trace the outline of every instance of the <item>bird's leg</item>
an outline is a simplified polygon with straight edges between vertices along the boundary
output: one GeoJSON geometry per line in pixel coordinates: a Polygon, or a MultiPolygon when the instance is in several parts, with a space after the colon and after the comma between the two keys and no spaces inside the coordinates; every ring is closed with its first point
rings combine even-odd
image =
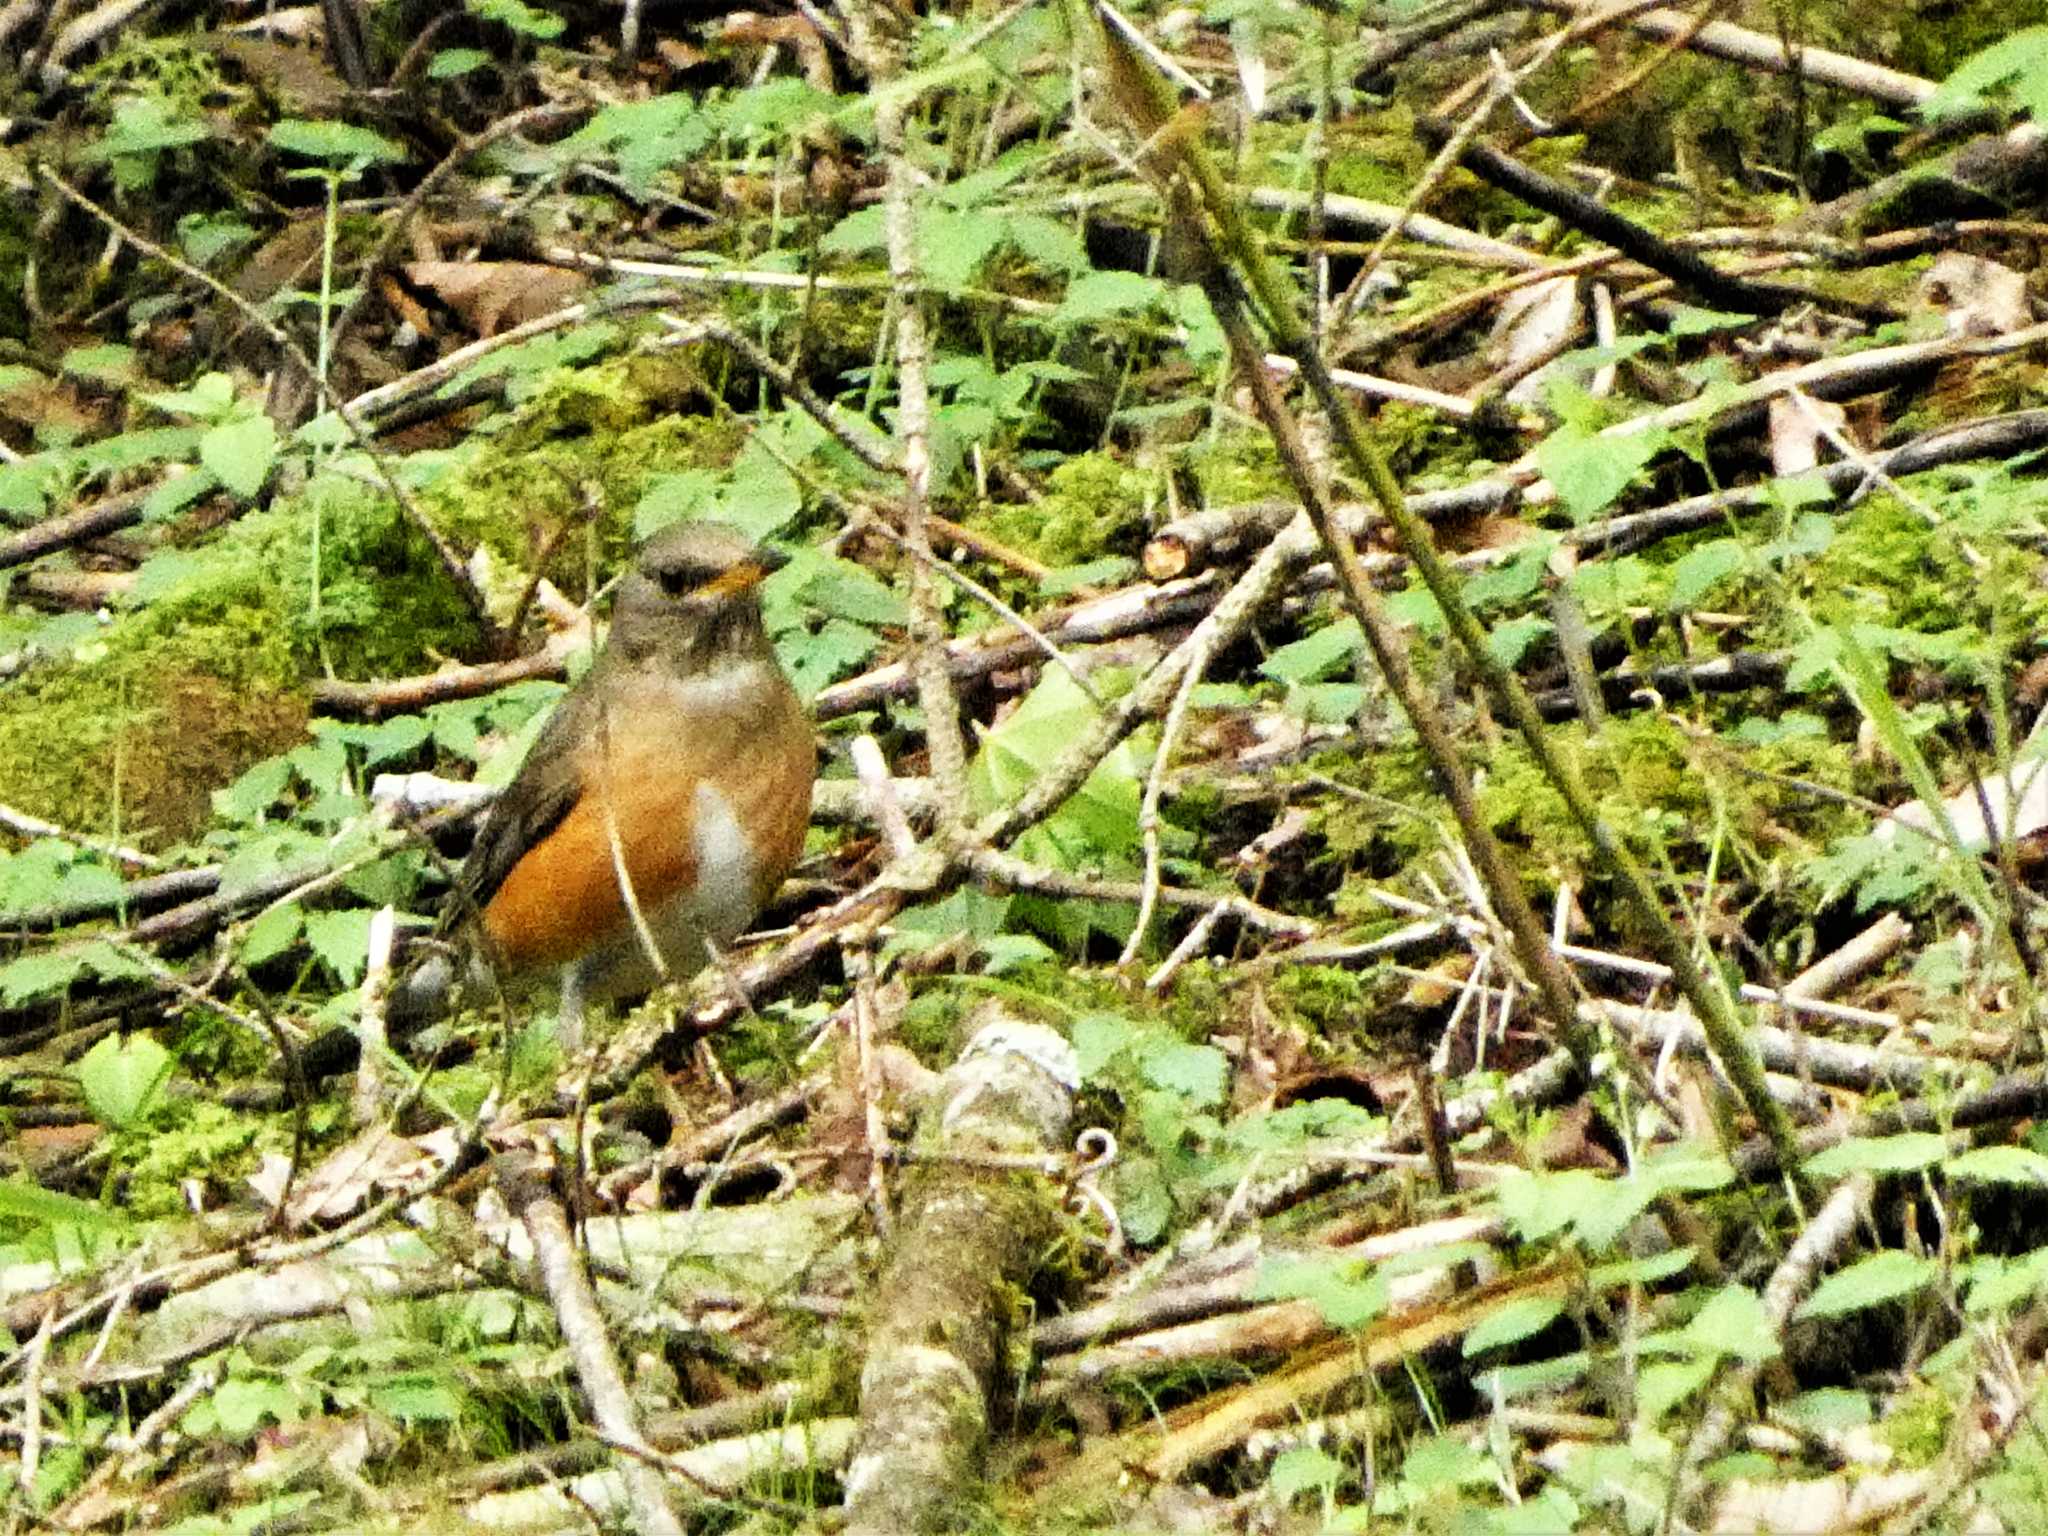
{"type": "Polygon", "coordinates": [[[573,1056],[581,1050],[583,1042],[583,1020],[585,1005],[583,980],[580,963],[572,963],[564,967],[558,1008],[557,1025],[558,1040],[565,1055],[573,1056]]]}

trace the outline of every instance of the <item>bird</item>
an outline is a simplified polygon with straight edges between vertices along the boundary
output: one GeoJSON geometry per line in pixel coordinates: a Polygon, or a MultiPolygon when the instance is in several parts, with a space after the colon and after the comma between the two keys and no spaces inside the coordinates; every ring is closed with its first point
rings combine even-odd
{"type": "Polygon", "coordinates": [[[472,935],[475,958],[514,982],[558,970],[562,981],[557,1035],[566,1052],[581,1050],[585,1009],[691,977],[753,921],[797,862],[808,827],[816,759],[810,722],[770,643],[758,584],[785,560],[723,522],[687,521],[655,534],[618,586],[608,640],[585,676],[564,695],[511,781],[491,805],[442,908],[438,931],[444,939],[472,935]]]}

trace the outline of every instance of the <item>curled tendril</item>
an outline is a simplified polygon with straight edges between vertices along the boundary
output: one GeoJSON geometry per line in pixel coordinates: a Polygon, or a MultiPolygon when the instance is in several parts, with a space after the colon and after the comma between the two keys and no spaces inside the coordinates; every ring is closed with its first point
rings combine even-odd
{"type": "Polygon", "coordinates": [[[1081,1132],[1075,1143],[1075,1159],[1067,1205],[1069,1210],[1084,1218],[1092,1214],[1102,1223],[1104,1234],[1098,1241],[1110,1258],[1119,1259],[1124,1252],[1124,1234],[1114,1204],[1098,1184],[1099,1177],[1116,1163],[1118,1146],[1114,1135],[1105,1128],[1091,1127],[1081,1132]]]}

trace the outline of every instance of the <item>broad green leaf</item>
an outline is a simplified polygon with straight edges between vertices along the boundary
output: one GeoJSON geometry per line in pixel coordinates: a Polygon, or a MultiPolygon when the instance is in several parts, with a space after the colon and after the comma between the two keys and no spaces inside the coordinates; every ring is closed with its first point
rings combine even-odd
{"type": "Polygon", "coordinates": [[[205,268],[221,256],[250,243],[257,238],[257,230],[238,215],[230,213],[214,214],[193,213],[179,219],[178,236],[186,255],[197,265],[205,268]]]}
{"type": "Polygon", "coordinates": [[[344,987],[351,987],[360,981],[366,966],[369,928],[375,913],[367,907],[308,913],[305,919],[306,938],[313,950],[331,969],[344,987]]]}
{"type": "Polygon", "coordinates": [[[297,902],[286,902],[268,909],[251,922],[242,938],[242,960],[247,965],[258,966],[284,952],[298,939],[303,928],[304,912],[297,902]]]}
{"type": "Polygon", "coordinates": [[[1613,1182],[1586,1170],[1564,1170],[1550,1173],[1512,1173],[1497,1181],[1495,1194],[1502,1213],[1523,1240],[1534,1242],[1555,1234],[1596,1213],[1614,1197],[1613,1182]]]}
{"type": "Polygon", "coordinates": [[[1112,1014],[1091,1014],[1076,1020],[1071,1029],[1071,1042],[1076,1052],[1078,1069],[1084,1082],[1099,1083],[1111,1063],[1138,1039],[1140,1033],[1129,1021],[1112,1014]]]}
{"type": "Polygon", "coordinates": [[[424,1373],[407,1373],[377,1383],[370,1388],[369,1399],[372,1409],[404,1424],[453,1422],[461,1416],[463,1399],[447,1382],[424,1373]]]}
{"type": "Polygon", "coordinates": [[[2039,122],[2048,122],[2048,25],[2019,29],[1963,61],[1921,106],[1922,115],[1933,118],[1973,111],[1983,107],[1992,93],[2009,90],[2013,102],[2039,122]]]}
{"type": "Polygon", "coordinates": [[[1934,1260],[1895,1250],[1882,1250],[1854,1263],[1823,1280],[1794,1314],[1799,1319],[1843,1316],[1903,1297],[1927,1286],[1939,1277],[1941,1267],[1934,1260]]]}
{"type": "Polygon", "coordinates": [[[119,1211],[23,1181],[0,1178],[0,1218],[29,1222],[51,1227],[67,1225],[96,1229],[123,1226],[127,1220],[119,1211]]]}
{"type": "Polygon", "coordinates": [[[1964,1277],[1967,1293],[1965,1310],[1972,1315],[2004,1310],[2032,1299],[2048,1286],[2048,1249],[2037,1249],[2016,1259],[1988,1256],[1969,1263],[1964,1277]]]}
{"type": "MultiPolygon", "coordinates": [[[[74,348],[64,354],[59,363],[61,372],[86,380],[117,386],[124,385],[136,375],[138,365],[134,348],[121,344],[109,343],[74,348]]],[[[91,445],[94,450],[104,451],[108,442],[91,445]]],[[[143,434],[120,434],[124,436],[139,436],[143,434]]]]}
{"type": "Polygon", "coordinates": [[[278,439],[274,424],[267,415],[257,413],[211,428],[199,442],[199,455],[203,467],[234,493],[246,500],[254,499],[260,492],[278,456],[278,439]]]}
{"type": "Polygon", "coordinates": [[[147,404],[166,413],[213,418],[219,418],[233,408],[235,401],[233,382],[225,373],[214,372],[204,375],[185,390],[147,393],[139,397],[147,404]]]}
{"type": "Polygon", "coordinates": [[[1553,632],[1554,626],[1549,618],[1531,614],[1492,623],[1487,630],[1487,646],[1490,653],[1502,664],[1511,667],[1517,666],[1532,647],[1553,632]]]}
{"type": "Polygon", "coordinates": [[[404,162],[410,155],[404,146],[373,131],[335,120],[284,119],[272,124],[267,134],[272,144],[282,151],[340,166],[404,162]]]}
{"type": "Polygon", "coordinates": [[[1950,1178],[1981,1182],[2031,1186],[2048,1185],[2048,1157],[2025,1147],[1997,1145],[1970,1149],[1950,1160],[1943,1169],[1950,1178]]]}
{"type": "Polygon", "coordinates": [[[1317,1490],[1332,1491],[1345,1474],[1343,1464],[1319,1448],[1305,1445],[1286,1451],[1275,1459],[1268,1477],[1268,1489],[1272,1497],[1284,1504],[1299,1493],[1317,1490]]]}
{"type": "Polygon", "coordinates": [[[1680,339],[1713,333],[1722,330],[1741,328],[1755,323],[1755,316],[1709,309],[1688,305],[1679,305],[1672,317],[1667,333],[1670,338],[1680,339]]]}
{"type": "Polygon", "coordinates": [[[539,41],[551,40],[562,33],[566,25],[562,18],[524,3],[524,0],[467,0],[467,7],[472,14],[484,20],[498,22],[514,32],[539,41]]]}
{"type": "Polygon", "coordinates": [[[1229,1061],[1223,1052],[1212,1046],[1168,1039],[1163,1039],[1143,1052],[1143,1069],[1146,1077],[1153,1085],[1179,1094],[1202,1106],[1214,1106],[1223,1099],[1229,1076],[1229,1061]]]}
{"type": "Polygon", "coordinates": [[[1072,277],[1089,270],[1088,258],[1080,237],[1072,225],[1039,214],[1013,213],[1004,219],[1004,231],[1011,246],[1035,266],[1072,277]]]}
{"type": "Polygon", "coordinates": [[[1550,558],[1562,540],[1557,535],[1544,535],[1527,541],[1499,561],[1476,572],[1464,581],[1464,594],[1468,604],[1476,611],[1491,606],[1518,604],[1535,595],[1542,587],[1550,558]]]}
{"type": "Polygon", "coordinates": [[[1865,1138],[1851,1138],[1819,1152],[1805,1162],[1805,1171],[1815,1178],[1832,1179],[1856,1172],[1892,1174],[1917,1171],[1940,1164],[1948,1154],[1947,1139],[1938,1133],[1927,1132],[1865,1138]]]}
{"type": "Polygon", "coordinates": [[[1278,648],[1268,655],[1259,667],[1260,673],[1277,681],[1297,685],[1321,681],[1350,670],[1363,645],[1362,631],[1356,619],[1344,618],[1325,625],[1302,639],[1278,648]]]}
{"type": "Polygon", "coordinates": [[[1677,1361],[1661,1361],[1646,1365],[1637,1372],[1635,1394],[1637,1411],[1643,1423],[1654,1425],[1661,1421],[1665,1414],[1697,1392],[1712,1376],[1717,1361],[1710,1354],[1677,1361]]]}
{"type": "Polygon", "coordinates": [[[1634,480],[1637,474],[1666,446],[1667,435],[1654,430],[1599,434],[1583,427],[1563,426],[1549,435],[1536,449],[1537,465],[1556,490],[1574,523],[1584,523],[1608,507],[1634,480]]]}
{"type": "Polygon", "coordinates": [[[1005,220],[985,213],[963,213],[941,208],[931,208],[919,219],[917,244],[925,278],[941,290],[958,290],[970,285],[987,259],[1006,241],[1005,220]]]}
{"type": "Polygon", "coordinates": [[[1562,1315],[1564,1304],[1559,1298],[1534,1296],[1513,1299],[1486,1315],[1467,1335],[1463,1345],[1463,1356],[1470,1358],[1491,1349],[1519,1342],[1540,1332],[1562,1315]]]}
{"type": "Polygon", "coordinates": [[[66,990],[87,968],[82,954],[74,948],[31,951],[0,966],[0,1003],[13,1006],[66,990]]]}
{"type": "Polygon", "coordinates": [[[173,1064],[173,1054],[147,1034],[135,1034],[124,1041],[112,1035],[102,1038],[80,1059],[77,1070],[80,1087],[97,1120],[113,1129],[122,1130],[138,1127],[161,1098],[173,1064]]]}
{"type": "Polygon", "coordinates": [[[1732,1356],[1752,1364],[1777,1356],[1780,1348],[1760,1298],[1744,1286],[1731,1283],[1712,1295],[1681,1331],[1683,1339],[1709,1354],[1732,1356]]]}
{"type": "Polygon", "coordinates": [[[246,770],[227,787],[212,792],[212,803],[215,814],[226,819],[246,823],[254,823],[273,807],[290,782],[291,767],[287,757],[279,756],[260,761],[246,770]]]}
{"type": "Polygon", "coordinates": [[[438,80],[458,78],[488,65],[492,57],[482,50],[463,48],[438,50],[429,61],[427,73],[429,78],[438,80]]]}
{"type": "Polygon", "coordinates": [[[1254,1300],[1300,1299],[1312,1303],[1331,1326],[1348,1331],[1364,1327],[1384,1312],[1389,1300],[1386,1279],[1368,1272],[1362,1260],[1320,1255],[1302,1258],[1269,1258],[1262,1263],[1254,1278],[1251,1295],[1254,1300]]]}
{"type": "Polygon", "coordinates": [[[1138,273],[1119,271],[1093,271],[1084,274],[1070,283],[1051,322],[1057,327],[1069,327],[1094,323],[1119,316],[1147,311],[1166,297],[1168,288],[1161,280],[1138,273]]]}
{"type": "Polygon", "coordinates": [[[1721,583],[1744,570],[1747,558],[1740,541],[1724,537],[1699,545],[1686,553],[1674,566],[1671,605],[1677,610],[1690,610],[1721,583]]]}
{"type": "Polygon", "coordinates": [[[1453,1433],[1422,1436],[1412,1445],[1401,1465],[1400,1480],[1413,1490],[1424,1493],[1492,1483],[1497,1479],[1493,1459],[1453,1433]]]}

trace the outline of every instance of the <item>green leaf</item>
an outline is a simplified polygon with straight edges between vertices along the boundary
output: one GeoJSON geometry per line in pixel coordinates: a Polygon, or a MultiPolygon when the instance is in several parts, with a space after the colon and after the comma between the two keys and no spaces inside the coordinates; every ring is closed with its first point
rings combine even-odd
{"type": "Polygon", "coordinates": [[[1502,664],[1511,667],[1518,665],[1533,645],[1552,633],[1555,625],[1547,618],[1533,614],[1493,623],[1487,630],[1487,649],[1502,664]]]}
{"type": "Polygon", "coordinates": [[[1731,1356],[1752,1364],[1775,1357],[1781,1351],[1760,1297],[1742,1285],[1730,1284],[1713,1294],[1680,1332],[1684,1341],[1709,1354],[1731,1356]]]}
{"type": "Polygon", "coordinates": [[[291,769],[288,758],[280,756],[260,761],[246,770],[229,786],[212,792],[212,803],[215,814],[226,819],[244,823],[254,823],[274,806],[290,781],[291,769]]]}
{"type": "Polygon", "coordinates": [[[151,184],[163,153],[210,138],[213,130],[204,120],[174,115],[173,107],[154,96],[126,99],[116,107],[111,128],[87,152],[91,158],[110,162],[117,185],[130,191],[151,184]]]}
{"type": "Polygon", "coordinates": [[[205,268],[221,256],[250,243],[257,238],[257,230],[238,215],[231,213],[212,214],[192,213],[180,219],[177,227],[179,240],[187,256],[197,265],[205,268]]]}
{"type": "Polygon", "coordinates": [[[1052,318],[1054,326],[1064,328],[1096,323],[1120,316],[1148,311],[1167,297],[1167,286],[1161,280],[1138,273],[1119,271],[1093,271],[1076,278],[1069,286],[1052,318]]]}
{"type": "Polygon", "coordinates": [[[1940,1164],[1948,1154],[1947,1139],[1938,1133],[1928,1132],[1869,1138],[1853,1138],[1824,1149],[1806,1161],[1804,1168],[1812,1177],[1831,1180],[1856,1172],[1891,1174],[1911,1172],[1940,1164]]]}
{"type": "Polygon", "coordinates": [[[439,80],[459,78],[491,63],[491,56],[482,50],[462,48],[438,50],[429,61],[427,72],[429,78],[439,80]]]}
{"type": "MultiPolygon", "coordinates": [[[[117,387],[127,384],[137,375],[138,367],[135,349],[125,345],[111,343],[73,348],[60,359],[60,372],[91,382],[117,387]]],[[[103,452],[108,445],[104,442],[93,446],[103,452]]],[[[142,434],[121,434],[125,436],[138,436],[142,434]]]]}
{"type": "Polygon", "coordinates": [[[369,1401],[374,1410],[406,1425],[424,1422],[447,1423],[460,1419],[463,1399],[447,1382],[423,1373],[408,1373],[376,1384],[369,1391],[369,1401]]]}
{"type": "Polygon", "coordinates": [[[0,1002],[13,1006],[66,990],[87,969],[84,957],[77,948],[34,951],[20,956],[0,967],[0,1002]]]}
{"type": "Polygon", "coordinates": [[[1411,1447],[1401,1465],[1400,1480],[1415,1492],[1426,1493],[1495,1482],[1496,1470],[1491,1458],[1455,1434],[1421,1436],[1411,1447]]]}
{"type": "Polygon", "coordinates": [[[1389,1300],[1386,1280],[1379,1275],[1362,1273],[1363,1261],[1342,1256],[1316,1256],[1304,1258],[1269,1258],[1263,1261],[1254,1278],[1250,1295],[1253,1300],[1301,1299],[1312,1303],[1330,1326],[1349,1331],[1364,1327],[1384,1312],[1389,1300]]]}
{"type": "Polygon", "coordinates": [[[1129,1021],[1112,1014],[1091,1014],[1076,1020],[1072,1027],[1070,1038],[1076,1053],[1078,1069],[1084,1082],[1099,1083],[1110,1064],[1138,1038],[1138,1031],[1129,1021]]]}
{"type": "Polygon", "coordinates": [[[1645,1366],[1638,1371],[1635,1391],[1636,1409],[1640,1422],[1654,1426],[1672,1409],[1692,1396],[1711,1379],[1717,1361],[1710,1355],[1700,1355],[1685,1360],[1659,1362],[1645,1366]]]}
{"type": "Polygon", "coordinates": [[[204,375],[185,390],[142,394],[139,398],[154,408],[167,413],[218,419],[231,411],[235,403],[234,384],[225,373],[213,372],[204,375]]]}
{"type": "Polygon", "coordinates": [[[1540,1241],[1599,1211],[1613,1196],[1613,1183],[1587,1170],[1564,1170],[1552,1173],[1516,1173],[1501,1177],[1496,1186],[1496,1199],[1505,1218],[1524,1241],[1540,1241]]]}
{"type": "Polygon", "coordinates": [[[1005,221],[982,213],[963,213],[941,208],[928,209],[918,223],[918,249],[925,278],[942,290],[956,291],[970,285],[984,263],[1006,240],[1005,221]]]}
{"type": "Polygon", "coordinates": [[[306,938],[314,951],[327,965],[344,987],[352,987],[360,981],[366,967],[369,927],[376,913],[367,907],[309,913],[305,919],[306,938]]]}
{"type": "Polygon", "coordinates": [[[405,162],[410,156],[404,146],[370,130],[334,120],[282,119],[268,129],[268,140],[281,151],[339,166],[405,162]]]}
{"type": "Polygon", "coordinates": [[[1515,1343],[1541,1332],[1562,1314],[1564,1306],[1562,1299],[1533,1296],[1513,1299],[1486,1315],[1467,1335],[1463,1345],[1463,1354],[1468,1359],[1487,1350],[1515,1343]]]}
{"type": "MultiPolygon", "coordinates": [[[[1022,794],[1046,774],[1077,737],[1092,728],[1099,710],[1063,669],[1050,667],[1014,712],[985,733],[969,771],[970,806],[977,817],[1022,794]]],[[[1138,846],[1137,819],[1141,795],[1139,750],[1128,740],[1109,755],[1053,817],[1019,842],[1019,856],[1046,859],[1065,869],[1132,857],[1138,846]]]]}
{"type": "Polygon", "coordinates": [[[1326,625],[1300,640],[1281,647],[1269,654],[1259,668],[1261,674],[1280,682],[1296,685],[1322,681],[1340,672],[1349,672],[1363,646],[1362,631],[1356,619],[1344,618],[1326,625]]]}
{"type": "Polygon", "coordinates": [[[278,456],[278,439],[274,424],[268,416],[258,413],[222,424],[207,432],[198,445],[202,466],[230,490],[245,500],[253,500],[262,489],[278,456]]]}
{"type": "Polygon", "coordinates": [[[1680,339],[1709,334],[1722,330],[1740,328],[1754,324],[1757,316],[1721,311],[1688,305],[1679,305],[1673,315],[1666,334],[1673,338],[1680,339]]]}
{"type": "Polygon", "coordinates": [[[1740,542],[1731,538],[1721,538],[1700,545],[1687,552],[1674,566],[1671,604],[1674,609],[1689,610],[1723,581],[1741,572],[1748,558],[1740,542]]]}
{"type": "Polygon", "coordinates": [[[23,1181],[0,1179],[0,1218],[30,1222],[51,1227],[68,1225],[97,1229],[123,1226],[126,1220],[120,1213],[97,1204],[23,1181]]]}
{"type": "Polygon", "coordinates": [[[1984,106],[1992,93],[2009,89],[2013,102],[2039,122],[2048,122],[2048,26],[2031,26],[2015,32],[1964,60],[1921,106],[1922,115],[1935,118],[1974,111],[1984,106]]]}
{"type": "Polygon", "coordinates": [[[1895,1250],[1881,1250],[1824,1279],[1794,1314],[1799,1319],[1843,1316],[1903,1297],[1927,1286],[1939,1277],[1941,1267],[1934,1260],[1895,1250]]]}
{"type": "Polygon", "coordinates": [[[1275,1459],[1268,1477],[1268,1489],[1272,1497],[1284,1504],[1301,1492],[1333,1490],[1345,1474],[1343,1464],[1327,1453],[1312,1445],[1287,1450],[1275,1459]]]}
{"type": "Polygon", "coordinates": [[[137,1034],[124,1041],[110,1035],[97,1042],[78,1062],[79,1085],[96,1118],[111,1129],[124,1130],[138,1127],[160,1100],[174,1061],[173,1054],[147,1034],[137,1034]]]}
{"type": "Polygon", "coordinates": [[[299,937],[303,928],[304,912],[297,902],[286,902],[265,911],[250,923],[242,939],[242,961],[251,966],[260,965],[286,951],[299,937]]]}
{"type": "Polygon", "coordinates": [[[561,34],[567,24],[561,17],[525,4],[523,0],[467,0],[467,7],[472,14],[484,20],[497,22],[518,34],[541,41],[551,40],[561,34]]]}
{"type": "Polygon", "coordinates": [[[1965,1151],[1948,1162],[1945,1171],[1951,1178],[1981,1182],[2029,1186],[2048,1184],[2048,1158],[2030,1149],[2016,1146],[1986,1146],[1965,1151]]]}
{"type": "Polygon", "coordinates": [[[1012,248],[1033,265],[1070,277],[1086,272],[1090,264],[1079,234],[1071,224],[1038,214],[1013,213],[1004,220],[1004,231],[1012,248]]]}
{"type": "Polygon", "coordinates": [[[1172,1040],[1147,1048],[1143,1054],[1143,1068],[1146,1078],[1155,1086],[1183,1095],[1199,1105],[1209,1106],[1222,1102],[1229,1078],[1229,1061],[1222,1051],[1212,1046],[1172,1040]]]}
{"type": "Polygon", "coordinates": [[[819,239],[819,249],[822,254],[856,256],[881,251],[886,247],[886,231],[883,208],[878,204],[856,211],[844,217],[819,239]]]}
{"type": "Polygon", "coordinates": [[[1584,523],[1609,506],[1633,481],[1638,473],[1667,445],[1669,435],[1659,430],[1601,434],[1584,427],[1567,425],[1551,433],[1536,449],[1537,465],[1556,490],[1574,523],[1584,523]]]}
{"type": "Polygon", "coordinates": [[[1550,559],[1562,541],[1557,535],[1544,535],[1525,542],[1499,561],[1471,575],[1464,581],[1464,594],[1468,604],[1476,611],[1491,606],[1518,604],[1533,596],[1542,588],[1550,559]]]}

